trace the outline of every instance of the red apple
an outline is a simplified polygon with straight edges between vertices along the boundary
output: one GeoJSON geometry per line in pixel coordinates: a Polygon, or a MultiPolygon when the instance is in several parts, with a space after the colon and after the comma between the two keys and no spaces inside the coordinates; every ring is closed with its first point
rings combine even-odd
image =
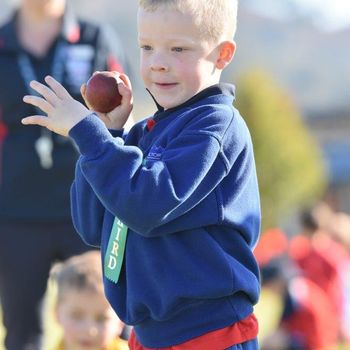
{"type": "Polygon", "coordinates": [[[86,85],[85,97],[87,101],[90,106],[94,111],[103,113],[107,113],[111,111],[119,105],[120,105],[122,97],[119,92],[118,87],[118,74],[108,71],[102,71],[94,74],[88,81],[86,85]]]}

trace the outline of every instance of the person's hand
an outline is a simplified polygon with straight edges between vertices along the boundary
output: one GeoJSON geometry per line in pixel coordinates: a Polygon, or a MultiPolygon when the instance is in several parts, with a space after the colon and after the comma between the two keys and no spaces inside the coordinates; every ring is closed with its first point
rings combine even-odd
{"type": "MultiPolygon", "coordinates": [[[[94,111],[105,124],[108,129],[122,129],[127,121],[131,113],[133,106],[132,89],[130,81],[127,75],[114,71],[113,72],[119,77],[118,88],[119,92],[122,97],[121,104],[114,109],[110,112],[106,113],[102,113],[94,111]]],[[[89,104],[86,95],[86,84],[82,84],[80,91],[83,98],[86,104],[90,110],[93,110],[89,104]]],[[[95,74],[99,72],[95,72],[95,74]]]]}
{"type": "Polygon", "coordinates": [[[48,86],[33,80],[29,85],[43,97],[29,95],[23,96],[23,101],[36,107],[37,107],[47,114],[47,116],[35,115],[27,117],[22,119],[22,123],[26,125],[40,125],[60,135],[67,136],[70,130],[74,126],[91,113],[83,104],[73,99],[64,87],[52,77],[48,76],[44,79],[48,86]]]}

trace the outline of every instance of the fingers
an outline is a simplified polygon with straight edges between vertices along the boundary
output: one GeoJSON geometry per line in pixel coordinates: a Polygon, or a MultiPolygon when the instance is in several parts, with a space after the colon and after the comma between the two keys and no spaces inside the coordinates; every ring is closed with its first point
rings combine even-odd
{"type": "Polygon", "coordinates": [[[60,99],[70,99],[71,97],[71,96],[65,88],[56,80],[52,77],[50,76],[46,76],[45,79],[45,81],[48,85],[53,91],[60,99]]]}
{"type": "Polygon", "coordinates": [[[48,118],[43,116],[35,115],[36,116],[31,116],[24,118],[21,120],[22,124],[27,125],[37,125],[42,126],[48,128],[49,120],[48,118]]]}
{"type": "Polygon", "coordinates": [[[36,96],[28,95],[27,95],[23,97],[23,101],[36,107],[37,107],[47,114],[49,114],[50,113],[52,109],[52,105],[47,101],[44,98],[36,96]]]}
{"type": "Polygon", "coordinates": [[[130,81],[127,75],[123,73],[121,73],[120,72],[119,77],[129,89],[132,89],[132,86],[130,81]]]}
{"type": "Polygon", "coordinates": [[[132,99],[132,92],[129,87],[128,87],[123,83],[119,83],[118,86],[119,93],[120,93],[122,97],[128,101],[131,101],[132,99]]]}
{"type": "Polygon", "coordinates": [[[30,84],[31,87],[37,92],[41,95],[52,105],[56,105],[59,100],[55,93],[45,85],[40,83],[36,81],[31,81],[30,84]]]}
{"type": "Polygon", "coordinates": [[[117,75],[118,87],[119,92],[122,96],[124,101],[125,100],[130,101],[132,104],[132,88],[131,83],[127,75],[123,73],[118,73],[120,72],[112,71],[117,75]]]}
{"type": "Polygon", "coordinates": [[[47,86],[36,81],[31,81],[30,85],[35,91],[39,93],[42,97],[32,96],[26,96],[23,98],[24,102],[34,105],[42,110],[47,114],[51,110],[52,106],[56,106],[63,99],[67,99],[72,97],[70,95],[64,87],[53,78],[49,76],[45,77],[45,82],[49,85],[47,86]]]}
{"type": "Polygon", "coordinates": [[[80,90],[82,96],[85,100],[86,92],[86,84],[82,84],[80,90]]]}
{"type": "Polygon", "coordinates": [[[82,96],[87,107],[91,110],[92,110],[92,109],[86,97],[86,84],[82,84],[80,90],[80,92],[82,96]]]}
{"type": "Polygon", "coordinates": [[[127,75],[123,73],[120,73],[119,75],[119,79],[121,82],[122,83],[118,83],[118,89],[123,98],[123,102],[124,101],[128,104],[132,104],[133,102],[132,88],[131,83],[127,75]]]}

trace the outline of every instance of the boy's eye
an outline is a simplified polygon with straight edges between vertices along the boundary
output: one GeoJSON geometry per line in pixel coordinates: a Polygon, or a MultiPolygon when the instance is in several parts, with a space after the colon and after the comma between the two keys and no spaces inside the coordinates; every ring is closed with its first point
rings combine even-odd
{"type": "Polygon", "coordinates": [[[148,45],[142,45],[141,48],[143,50],[148,51],[152,49],[152,47],[148,45]]]}
{"type": "Polygon", "coordinates": [[[184,51],[184,48],[180,47],[174,47],[173,46],[172,51],[176,52],[180,52],[184,51]]]}
{"type": "Polygon", "coordinates": [[[78,321],[83,320],[85,316],[84,317],[84,313],[80,311],[74,310],[75,311],[71,311],[70,315],[71,319],[78,321]]]}
{"type": "Polygon", "coordinates": [[[105,323],[110,320],[110,316],[109,318],[108,315],[98,315],[95,319],[96,322],[99,323],[105,323]]]}

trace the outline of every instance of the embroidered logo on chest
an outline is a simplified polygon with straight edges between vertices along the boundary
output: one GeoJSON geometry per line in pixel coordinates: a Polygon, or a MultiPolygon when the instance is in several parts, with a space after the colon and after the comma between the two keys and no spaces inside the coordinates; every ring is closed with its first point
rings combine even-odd
{"type": "Polygon", "coordinates": [[[146,159],[152,161],[160,160],[162,156],[164,149],[160,146],[153,146],[147,156],[146,159]]]}

